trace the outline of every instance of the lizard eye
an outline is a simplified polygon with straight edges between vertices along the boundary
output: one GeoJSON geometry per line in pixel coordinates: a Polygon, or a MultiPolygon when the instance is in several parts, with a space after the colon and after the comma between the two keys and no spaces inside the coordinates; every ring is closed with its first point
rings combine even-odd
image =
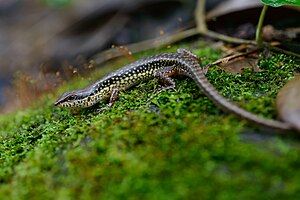
{"type": "Polygon", "coordinates": [[[74,95],[70,95],[65,99],[68,101],[76,99],[76,96],[74,95]]]}

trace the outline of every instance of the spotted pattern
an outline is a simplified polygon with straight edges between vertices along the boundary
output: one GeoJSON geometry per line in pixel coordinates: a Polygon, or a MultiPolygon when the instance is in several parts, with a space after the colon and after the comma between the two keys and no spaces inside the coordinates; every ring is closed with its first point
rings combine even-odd
{"type": "Polygon", "coordinates": [[[149,80],[154,78],[157,71],[170,66],[174,67],[174,71],[177,74],[192,77],[192,73],[190,67],[193,66],[200,67],[197,61],[192,57],[185,52],[178,51],[177,53],[163,53],[150,56],[139,60],[123,67],[111,73],[94,83],[85,88],[80,90],[76,90],[64,93],[56,102],[55,105],[63,107],[89,107],[102,100],[110,97],[114,89],[121,91],[131,87],[141,82],[149,80]]]}
{"type": "MultiPolygon", "coordinates": [[[[142,81],[145,81],[154,78],[164,78],[166,82],[172,83],[173,82],[168,75],[177,74],[187,76],[193,79],[199,87],[207,96],[224,110],[235,114],[240,117],[259,125],[260,125],[281,130],[292,130],[293,128],[290,124],[270,119],[263,118],[249,112],[227,101],[209,82],[205,77],[205,73],[198,63],[200,59],[191,52],[184,49],[178,49],[177,53],[165,53],[153,55],[142,59],[125,66],[109,74],[100,80],[81,90],[76,90],[64,93],[56,102],[55,105],[63,107],[86,107],[91,106],[105,98],[110,98],[111,101],[115,100],[119,91],[126,89],[142,81]]],[[[110,102],[110,106],[114,103],[110,102]]],[[[170,85],[173,87],[176,85],[170,85]]]]}

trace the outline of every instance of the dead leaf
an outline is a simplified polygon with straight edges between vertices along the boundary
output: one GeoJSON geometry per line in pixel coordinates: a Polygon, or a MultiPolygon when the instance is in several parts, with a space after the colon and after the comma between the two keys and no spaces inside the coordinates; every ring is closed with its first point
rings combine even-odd
{"type": "Polygon", "coordinates": [[[221,68],[228,72],[229,72],[235,75],[237,74],[241,74],[245,68],[250,68],[254,70],[256,72],[261,72],[257,64],[258,60],[255,58],[248,58],[242,57],[237,59],[236,59],[228,62],[221,65],[221,68]]]}
{"type": "Polygon", "coordinates": [[[277,96],[276,102],[277,106],[277,110],[281,119],[286,122],[290,123],[296,130],[300,131],[300,76],[296,76],[295,78],[287,82],[287,83],[279,92],[277,96]]]}

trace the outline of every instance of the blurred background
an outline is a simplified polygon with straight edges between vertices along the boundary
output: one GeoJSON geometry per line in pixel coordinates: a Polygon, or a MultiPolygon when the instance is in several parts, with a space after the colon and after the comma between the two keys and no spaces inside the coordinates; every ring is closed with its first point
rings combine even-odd
{"type": "MultiPolygon", "coordinates": [[[[0,0],[0,114],[9,109],[9,104],[22,98],[16,105],[21,106],[31,102],[40,93],[50,91],[58,85],[61,79],[67,79],[63,69],[78,69],[94,55],[106,49],[110,49],[114,45],[124,45],[158,37],[164,35],[172,34],[195,27],[194,14],[197,2],[196,0],[114,0],[87,0],[83,1],[77,0],[0,0]]],[[[260,14],[261,4],[259,0],[207,0],[206,5],[208,25],[210,29],[236,37],[250,39],[254,37],[256,23],[260,14]],[[244,15],[238,14],[242,10],[244,15]],[[218,19],[222,16],[223,20],[218,19]]],[[[278,18],[287,13],[278,10],[277,14],[269,14],[278,18]]]]}
{"type": "MultiPolygon", "coordinates": [[[[0,109],[8,101],[6,92],[8,86],[12,85],[13,78],[22,79],[27,79],[33,81],[41,72],[44,74],[51,72],[55,73],[61,69],[62,65],[78,65],[86,59],[98,52],[105,49],[111,48],[112,45],[126,44],[156,37],[163,34],[181,30],[192,26],[193,16],[196,0],[189,0],[185,1],[177,0],[88,0],[83,1],[77,0],[33,0],[29,1],[17,0],[0,0],[0,103],[0,109]]],[[[55,84],[56,78],[46,76],[45,79],[49,79],[47,83],[38,85],[40,87],[49,87],[48,82],[55,84]]]]}

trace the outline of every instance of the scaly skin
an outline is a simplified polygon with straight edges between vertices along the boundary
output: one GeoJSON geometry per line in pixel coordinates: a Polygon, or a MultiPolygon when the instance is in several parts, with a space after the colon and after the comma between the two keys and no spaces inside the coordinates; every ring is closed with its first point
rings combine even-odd
{"type": "Polygon", "coordinates": [[[206,77],[204,72],[199,63],[200,59],[190,51],[183,49],[178,49],[177,53],[163,53],[150,56],[139,60],[123,67],[111,73],[85,88],[84,89],[71,91],[65,93],[56,101],[55,105],[62,107],[89,107],[104,99],[109,99],[109,103],[106,107],[101,109],[100,111],[112,106],[121,91],[131,87],[141,82],[156,78],[168,85],[164,90],[175,88],[175,82],[169,77],[173,75],[182,75],[192,78],[196,83],[199,88],[203,90],[206,95],[222,109],[227,112],[233,113],[238,116],[259,125],[281,130],[292,130],[291,124],[275,120],[263,118],[253,114],[227,101],[209,82],[206,77]]]}

